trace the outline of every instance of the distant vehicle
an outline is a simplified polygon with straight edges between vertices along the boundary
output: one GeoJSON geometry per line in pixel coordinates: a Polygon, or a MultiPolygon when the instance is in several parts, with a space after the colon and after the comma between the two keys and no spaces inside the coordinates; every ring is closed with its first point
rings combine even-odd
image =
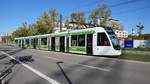
{"type": "Polygon", "coordinates": [[[90,28],[74,30],[69,30],[62,32],[49,34],[39,35],[25,37],[15,38],[15,42],[19,47],[24,48],[44,49],[48,50],[64,52],[77,53],[81,54],[96,55],[101,55],[108,56],[106,55],[113,56],[121,55],[121,51],[117,37],[112,29],[113,28],[108,27],[102,28],[104,27],[93,27],[95,28],[90,28]]]}

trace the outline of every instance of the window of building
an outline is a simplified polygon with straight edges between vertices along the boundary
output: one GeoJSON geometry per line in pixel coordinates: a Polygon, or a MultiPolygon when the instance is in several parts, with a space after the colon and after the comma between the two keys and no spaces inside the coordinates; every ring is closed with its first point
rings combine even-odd
{"type": "Polygon", "coordinates": [[[71,46],[77,46],[77,35],[72,35],[71,38],[71,46]]]}
{"type": "Polygon", "coordinates": [[[78,38],[78,46],[85,46],[85,35],[79,35],[78,38]]]}
{"type": "Polygon", "coordinates": [[[110,46],[110,45],[109,41],[105,33],[98,33],[97,36],[97,46],[110,46]]]}

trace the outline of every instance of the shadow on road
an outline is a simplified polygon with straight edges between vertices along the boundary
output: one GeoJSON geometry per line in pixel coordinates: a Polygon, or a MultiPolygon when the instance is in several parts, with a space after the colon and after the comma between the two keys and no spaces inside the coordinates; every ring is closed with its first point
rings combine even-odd
{"type": "Polygon", "coordinates": [[[64,63],[60,61],[61,62],[56,62],[56,63],[60,69],[62,73],[68,82],[70,84],[72,84],[71,80],[69,78],[64,71],[60,64],[64,63]]]}
{"type": "MultiPolygon", "coordinates": [[[[1,56],[0,54],[0,59],[1,63],[0,64],[1,66],[5,66],[4,69],[0,69],[3,71],[0,71],[0,84],[9,84],[9,81],[18,73],[16,72],[20,70],[20,68],[15,68],[19,66],[15,66],[17,65],[20,65],[22,63],[31,63],[35,60],[32,58],[32,55],[24,56],[15,57],[14,55],[15,59],[12,59],[7,56],[8,55],[2,54],[1,56]]],[[[22,51],[26,49],[12,49],[14,50],[10,49],[1,49],[0,51],[2,51],[10,55],[13,55],[22,51]]]]}
{"type": "Polygon", "coordinates": [[[7,61],[4,66],[7,65],[7,67],[6,67],[1,71],[0,72],[0,84],[9,84],[9,81],[16,75],[17,71],[21,70],[19,69],[21,68],[17,69],[13,69],[15,68],[15,65],[23,63],[29,63],[30,61],[30,63],[34,61],[34,58],[33,60],[32,55],[28,56],[15,57],[15,59],[10,59],[8,63],[7,61]]]}
{"type": "Polygon", "coordinates": [[[10,61],[11,63],[16,64],[20,64],[21,62],[24,63],[28,63],[28,62],[32,63],[34,60],[32,57],[32,55],[28,56],[15,57],[16,60],[12,59],[10,61]]]}
{"type": "MultiPolygon", "coordinates": [[[[120,84],[122,80],[121,81],[122,77],[122,74],[121,74],[123,70],[124,66],[124,63],[121,61],[116,61],[109,59],[111,60],[106,59],[102,60],[99,62],[97,59],[92,59],[85,61],[79,64],[86,64],[86,65],[92,62],[95,62],[97,60],[97,62],[94,66],[103,68],[107,66],[109,66],[113,69],[109,72],[101,71],[94,69],[86,68],[81,66],[75,65],[65,68],[63,68],[65,74],[67,74],[67,76],[72,83],[71,84],[102,84],[100,83],[105,84],[120,84]]],[[[62,71],[60,72],[57,71],[52,74],[49,74],[50,77],[58,78],[61,79],[64,74],[62,76],[62,71]]],[[[67,83],[69,84],[71,83],[67,83]]]]}

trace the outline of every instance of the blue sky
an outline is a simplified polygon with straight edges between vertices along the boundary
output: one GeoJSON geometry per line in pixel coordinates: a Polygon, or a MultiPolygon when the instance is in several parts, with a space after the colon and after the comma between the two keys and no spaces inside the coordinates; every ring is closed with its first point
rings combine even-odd
{"type": "Polygon", "coordinates": [[[131,33],[131,29],[136,27],[134,26],[140,22],[145,26],[144,31],[144,33],[150,33],[150,21],[147,20],[150,20],[150,0],[0,0],[0,34],[6,35],[7,33],[9,34],[13,32],[15,30],[25,22],[29,23],[30,24],[34,23],[43,13],[44,12],[51,8],[55,8],[58,12],[59,13],[63,15],[64,17],[69,16],[70,13],[72,12],[83,11],[84,13],[88,15],[90,12],[98,7],[100,3],[107,3],[110,8],[112,11],[113,18],[119,20],[123,25],[125,30],[131,33]]]}

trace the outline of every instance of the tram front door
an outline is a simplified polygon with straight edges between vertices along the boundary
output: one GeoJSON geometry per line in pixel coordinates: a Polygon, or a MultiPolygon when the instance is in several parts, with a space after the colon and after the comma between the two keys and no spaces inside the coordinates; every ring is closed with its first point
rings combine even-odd
{"type": "Polygon", "coordinates": [[[65,52],[65,37],[63,36],[61,37],[60,38],[60,50],[61,52],[65,52]]]}
{"type": "Polygon", "coordinates": [[[54,51],[55,51],[55,37],[52,37],[51,40],[51,50],[54,51]]]}

